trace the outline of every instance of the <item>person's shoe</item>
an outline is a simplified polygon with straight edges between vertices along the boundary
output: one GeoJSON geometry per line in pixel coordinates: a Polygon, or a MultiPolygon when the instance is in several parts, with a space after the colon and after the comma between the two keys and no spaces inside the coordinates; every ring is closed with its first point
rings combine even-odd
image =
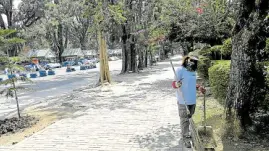
{"type": "Polygon", "coordinates": [[[191,148],[191,142],[189,141],[185,141],[184,144],[186,148],[191,148]]]}

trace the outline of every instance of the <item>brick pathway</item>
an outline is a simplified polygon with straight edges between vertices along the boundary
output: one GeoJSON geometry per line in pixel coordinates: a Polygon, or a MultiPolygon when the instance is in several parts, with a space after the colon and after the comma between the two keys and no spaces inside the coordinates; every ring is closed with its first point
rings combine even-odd
{"type": "Polygon", "coordinates": [[[96,150],[119,151],[136,151],[161,150],[182,151],[181,144],[179,141],[180,137],[179,135],[180,131],[178,113],[174,94],[174,90],[171,89],[171,80],[173,76],[168,62],[163,62],[153,72],[137,75],[144,78],[141,80],[136,76],[137,79],[130,80],[124,75],[117,78],[123,81],[128,80],[124,84],[119,84],[106,91],[94,90],[86,90],[78,94],[88,107],[87,111],[80,111],[76,113],[74,117],[61,120],[53,124],[10,148],[2,148],[3,151],[92,151],[96,150]],[[118,89],[124,85],[125,90],[118,89]],[[151,78],[160,79],[156,81],[151,78]]]}

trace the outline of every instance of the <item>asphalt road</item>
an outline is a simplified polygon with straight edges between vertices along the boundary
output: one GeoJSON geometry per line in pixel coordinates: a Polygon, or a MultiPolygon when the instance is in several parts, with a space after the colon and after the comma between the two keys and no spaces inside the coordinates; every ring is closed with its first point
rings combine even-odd
{"type": "MultiPolygon", "coordinates": [[[[99,77],[99,64],[97,64],[97,68],[84,71],[80,71],[78,67],[76,67],[77,71],[70,73],[66,73],[64,68],[56,69],[56,75],[54,76],[40,77],[36,79],[33,79],[34,84],[22,84],[24,87],[29,88],[27,91],[20,92],[18,96],[20,102],[20,106],[22,109],[29,106],[42,102],[49,99],[62,96],[72,92],[76,89],[87,86],[91,85],[95,85],[99,77]]],[[[15,99],[6,99],[5,96],[0,96],[0,119],[2,119],[16,111],[16,104],[15,99]]],[[[120,71],[121,67],[121,60],[113,61],[109,62],[110,67],[110,71],[120,71]]]]}

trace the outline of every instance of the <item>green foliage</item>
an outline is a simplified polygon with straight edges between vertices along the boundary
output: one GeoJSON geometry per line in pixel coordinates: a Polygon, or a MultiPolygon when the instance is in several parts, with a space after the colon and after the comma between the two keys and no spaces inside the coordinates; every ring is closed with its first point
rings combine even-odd
{"type": "Polygon", "coordinates": [[[199,56],[200,49],[197,49],[189,53],[190,56],[199,56]]]}
{"type": "Polygon", "coordinates": [[[211,60],[207,57],[200,57],[198,63],[198,68],[197,70],[199,77],[203,78],[204,80],[208,80],[208,69],[210,68],[211,64],[211,60]]]}
{"type": "MultiPolygon", "coordinates": [[[[15,97],[17,105],[18,117],[20,118],[19,102],[18,100],[17,91],[25,88],[21,86],[16,86],[16,82],[19,81],[33,82],[28,78],[23,76],[18,77],[14,76],[12,78],[1,81],[0,80],[0,85],[5,85],[5,89],[3,89],[0,91],[0,95],[4,95],[7,97],[15,97]]],[[[9,58],[5,56],[0,56],[0,63],[4,63],[4,65],[0,67],[3,68],[8,68],[8,70],[11,75],[15,75],[16,72],[20,71],[20,72],[25,70],[26,69],[22,66],[17,64],[20,60],[20,58],[19,57],[15,57],[9,58]]]]}
{"type": "Polygon", "coordinates": [[[15,33],[16,33],[16,30],[6,29],[0,29],[0,50],[2,50],[6,49],[11,46],[15,44],[22,43],[26,41],[24,40],[16,37],[10,38],[8,37],[10,36],[15,33]]]}
{"type": "Polygon", "coordinates": [[[10,35],[16,32],[16,30],[9,29],[3,30],[5,29],[0,29],[0,35],[1,37],[5,37],[10,35]]]}
{"type": "Polygon", "coordinates": [[[231,30],[234,23],[234,19],[230,17],[234,12],[229,10],[233,7],[228,6],[228,2],[221,0],[212,0],[204,2],[197,3],[192,0],[168,0],[163,2],[164,4],[162,5],[164,13],[162,11],[162,19],[168,24],[173,26],[171,33],[171,39],[178,41],[183,41],[187,39],[199,39],[199,41],[204,40],[204,43],[213,44],[217,42],[213,40],[222,40],[231,35],[231,30]],[[203,9],[201,13],[198,13],[197,8],[203,9]],[[197,5],[193,5],[194,2],[197,5]]]}
{"type": "Polygon", "coordinates": [[[6,29],[0,29],[0,47],[7,47],[11,45],[25,42],[25,40],[19,38],[13,37],[15,38],[9,38],[7,37],[16,32],[16,30],[6,29]]]}
{"type": "Polygon", "coordinates": [[[221,54],[225,56],[231,56],[232,52],[232,43],[231,38],[227,39],[223,42],[223,45],[221,49],[221,54]]]}
{"type": "Polygon", "coordinates": [[[199,55],[205,56],[210,58],[211,60],[215,60],[220,59],[221,53],[222,45],[218,45],[214,46],[210,48],[207,47],[202,49],[199,53],[199,55]]]}
{"type": "Polygon", "coordinates": [[[123,10],[123,3],[119,2],[119,3],[116,4],[118,5],[109,5],[109,10],[111,18],[119,24],[124,23],[122,22],[126,21],[126,17],[123,16],[124,11],[123,10]]]}
{"type": "Polygon", "coordinates": [[[269,56],[269,38],[267,38],[266,41],[266,45],[265,50],[266,54],[268,54],[269,56]]]}
{"type": "Polygon", "coordinates": [[[207,56],[208,57],[212,60],[225,59],[230,59],[232,52],[232,47],[231,38],[229,38],[224,41],[223,45],[216,45],[210,48],[206,48],[202,49],[199,53],[199,55],[207,56]]]}
{"type": "MultiPolygon", "coordinates": [[[[226,96],[228,86],[230,69],[230,61],[228,60],[215,60],[217,61],[213,61],[213,66],[209,68],[208,75],[209,73],[209,80],[212,91],[214,97],[220,101],[220,103],[225,103],[223,102],[226,96]]],[[[267,61],[268,62],[263,62],[258,64],[261,65],[267,68],[268,69],[264,71],[267,72],[266,77],[267,92],[268,92],[269,84],[269,62],[267,61]]],[[[268,108],[269,107],[268,102],[269,104],[269,93],[267,93],[266,98],[262,103],[261,101],[260,107],[264,108],[268,108]]]]}
{"type": "Polygon", "coordinates": [[[210,48],[211,53],[221,53],[222,45],[216,45],[210,48]]]}
{"type": "MultiPolygon", "coordinates": [[[[264,61],[266,62],[260,63],[260,64],[265,67],[266,71],[265,69],[266,76],[265,79],[266,77],[266,92],[269,92],[269,61],[264,61]]],[[[268,110],[269,108],[269,104],[268,106],[269,102],[269,93],[266,93],[265,100],[264,102],[261,102],[261,105],[264,110],[268,110]]]]}
{"type": "Polygon", "coordinates": [[[208,72],[209,76],[209,80],[212,92],[214,97],[222,104],[224,104],[224,102],[226,95],[228,86],[230,69],[230,61],[216,61],[213,66],[209,68],[208,72]]]}

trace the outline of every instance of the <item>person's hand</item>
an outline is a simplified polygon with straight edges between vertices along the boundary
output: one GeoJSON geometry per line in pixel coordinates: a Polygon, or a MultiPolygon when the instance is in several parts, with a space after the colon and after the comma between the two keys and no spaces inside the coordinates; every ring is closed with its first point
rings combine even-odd
{"type": "Polygon", "coordinates": [[[177,88],[180,88],[182,86],[182,82],[180,81],[178,81],[175,83],[177,88]]]}
{"type": "Polygon", "coordinates": [[[206,92],[206,89],[204,87],[200,86],[199,89],[199,91],[203,94],[207,93],[206,92]]]}

